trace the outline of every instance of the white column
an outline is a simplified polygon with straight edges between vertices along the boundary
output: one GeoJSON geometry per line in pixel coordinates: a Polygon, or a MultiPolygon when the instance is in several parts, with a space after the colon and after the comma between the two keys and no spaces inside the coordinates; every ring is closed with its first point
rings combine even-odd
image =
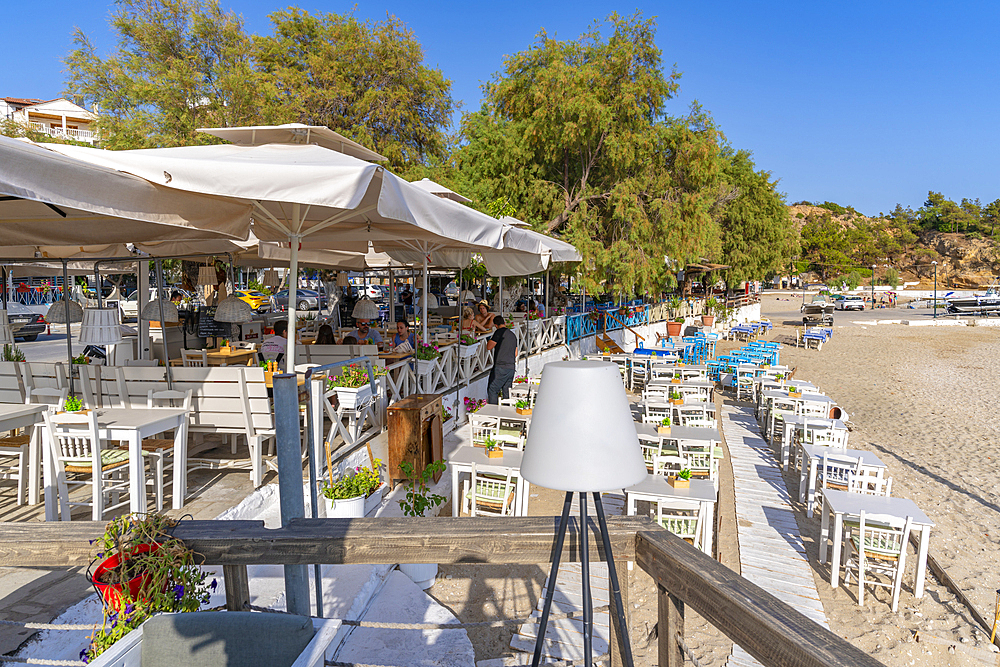
{"type": "Polygon", "coordinates": [[[138,359],[153,359],[152,350],[152,343],[149,330],[149,322],[141,317],[144,308],[148,301],[149,291],[149,261],[140,261],[138,270],[137,281],[137,309],[139,332],[138,342],[139,341],[138,359]]]}

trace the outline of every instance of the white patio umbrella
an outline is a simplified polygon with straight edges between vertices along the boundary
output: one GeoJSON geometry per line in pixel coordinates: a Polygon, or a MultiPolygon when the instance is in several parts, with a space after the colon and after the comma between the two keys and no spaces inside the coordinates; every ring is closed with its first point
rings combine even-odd
{"type": "MultiPolygon", "coordinates": [[[[250,147],[219,145],[114,152],[68,145],[50,145],[54,151],[129,173],[169,187],[250,201],[254,208],[254,234],[262,241],[284,241],[290,244],[289,263],[293,276],[297,275],[298,251],[303,248],[331,248],[366,252],[370,241],[379,252],[391,248],[404,248],[426,253],[445,248],[503,248],[503,226],[490,217],[463,206],[440,199],[414,187],[383,168],[318,146],[270,144],[250,147]]],[[[289,322],[295,323],[295,279],[289,286],[289,322]]],[[[287,343],[288,369],[294,369],[294,334],[287,343]]]]}
{"type": "Polygon", "coordinates": [[[367,161],[383,161],[387,159],[383,156],[325,126],[309,126],[299,123],[291,123],[274,126],[255,126],[212,128],[200,128],[196,131],[222,138],[234,144],[244,146],[255,146],[269,144],[313,144],[367,161]]]}

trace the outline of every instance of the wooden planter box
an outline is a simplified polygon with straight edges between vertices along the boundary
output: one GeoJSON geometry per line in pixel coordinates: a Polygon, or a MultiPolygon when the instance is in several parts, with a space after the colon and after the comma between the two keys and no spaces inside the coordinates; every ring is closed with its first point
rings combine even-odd
{"type": "Polygon", "coordinates": [[[690,480],[678,478],[673,476],[668,477],[668,483],[674,488],[690,488],[690,480]]]}
{"type": "Polygon", "coordinates": [[[515,408],[518,415],[531,415],[532,413],[532,408],[515,408]]]}
{"type": "Polygon", "coordinates": [[[669,426],[658,426],[657,429],[658,433],[662,435],[669,435],[671,431],[671,427],[669,426]]]}
{"type": "Polygon", "coordinates": [[[504,455],[502,448],[495,448],[486,452],[488,458],[493,459],[498,458],[502,459],[504,455]]]}

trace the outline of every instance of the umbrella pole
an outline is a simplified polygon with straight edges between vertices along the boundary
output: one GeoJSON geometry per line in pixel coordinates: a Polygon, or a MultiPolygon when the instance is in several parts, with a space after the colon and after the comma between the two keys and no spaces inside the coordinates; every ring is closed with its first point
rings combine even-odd
{"type": "Polygon", "coordinates": [[[157,286],[157,298],[160,320],[161,337],[163,344],[167,386],[168,390],[172,390],[172,377],[170,368],[166,324],[164,317],[164,300],[166,291],[163,279],[162,266],[162,259],[156,259],[155,263],[157,286]]]}
{"type": "Polygon", "coordinates": [[[68,371],[70,386],[70,395],[74,395],[75,390],[74,385],[73,360],[71,333],[71,312],[69,306],[68,266],[66,259],[62,260],[64,285],[63,286],[63,296],[65,309],[67,352],[69,366],[68,371]]]}
{"type": "Polygon", "coordinates": [[[389,284],[389,319],[390,329],[394,328],[395,320],[395,300],[394,279],[392,267],[388,268],[389,284]]]}
{"type": "Polygon", "coordinates": [[[550,317],[551,315],[549,311],[549,294],[550,276],[550,272],[547,268],[545,275],[544,293],[545,303],[545,316],[550,317]]]}
{"type": "MultiPolygon", "coordinates": [[[[286,373],[294,373],[295,363],[295,341],[297,333],[296,309],[298,274],[298,246],[300,237],[296,235],[289,235],[290,249],[288,299],[288,324],[286,354],[286,373]]],[[[294,208],[295,217],[298,218],[298,211],[299,205],[295,203],[294,208]]]]}
{"type": "Polygon", "coordinates": [[[423,274],[422,311],[422,320],[423,342],[425,345],[429,344],[428,339],[428,327],[427,323],[428,303],[428,256],[426,252],[424,253],[423,274]]]}

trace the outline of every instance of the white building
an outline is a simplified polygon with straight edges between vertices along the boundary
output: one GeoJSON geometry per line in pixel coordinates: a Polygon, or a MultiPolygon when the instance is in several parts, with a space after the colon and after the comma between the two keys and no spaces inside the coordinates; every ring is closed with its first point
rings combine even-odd
{"type": "Polygon", "coordinates": [[[55,137],[67,138],[90,143],[95,143],[96,135],[91,126],[98,119],[97,115],[63,98],[47,101],[32,99],[6,97],[0,99],[0,118],[11,120],[31,129],[55,137]]]}

